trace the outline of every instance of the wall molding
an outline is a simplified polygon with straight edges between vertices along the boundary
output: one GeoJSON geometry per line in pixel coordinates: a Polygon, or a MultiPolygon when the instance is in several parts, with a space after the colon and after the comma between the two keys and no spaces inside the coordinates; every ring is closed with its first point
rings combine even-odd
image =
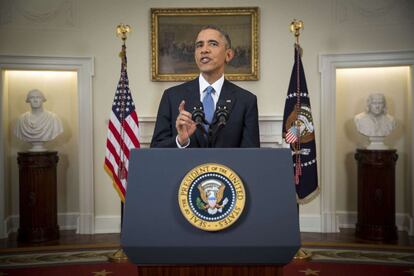
{"type": "MultiPolygon", "coordinates": [[[[116,216],[96,216],[96,229],[95,233],[120,233],[120,215],[116,216]]],[[[321,220],[319,215],[300,215],[299,222],[300,220],[300,232],[321,232],[321,220]]]]}
{"type": "MultiPolygon", "coordinates": [[[[94,59],[91,57],[60,57],[0,55],[0,83],[3,83],[3,71],[8,70],[53,70],[76,71],[78,83],[78,114],[79,130],[78,145],[79,143],[78,153],[79,175],[78,174],[79,192],[79,210],[80,216],[78,232],[82,234],[94,234],[94,196],[93,163],[93,135],[91,130],[93,127],[92,79],[94,72],[94,59]]],[[[0,224],[5,222],[6,215],[4,211],[5,197],[5,188],[4,177],[0,177],[0,224]]],[[[0,164],[4,164],[5,160],[4,137],[0,137],[0,164]]],[[[5,226],[0,225],[0,238],[5,237],[8,232],[4,232],[5,226]]],[[[2,130],[5,126],[1,124],[4,115],[0,112],[0,126],[2,130]]],[[[3,98],[3,87],[0,87],[0,99],[3,98]]]]}
{"type": "MultiPolygon", "coordinates": [[[[95,224],[94,228],[95,230],[94,234],[105,233],[120,233],[120,215],[116,216],[98,216],[95,218],[93,218],[95,224]]],[[[58,219],[59,230],[76,230],[76,233],[79,234],[79,224],[81,220],[80,213],[76,212],[71,213],[57,213],[58,219]]],[[[6,218],[4,223],[5,229],[6,237],[13,232],[17,232],[19,227],[19,215],[13,215],[6,218]]]]}
{"type": "MultiPolygon", "coordinates": [[[[357,226],[355,226],[357,222],[357,212],[350,212],[338,211],[337,213],[339,228],[354,228],[357,226]]],[[[409,234],[410,226],[410,215],[406,213],[397,213],[395,214],[396,218],[396,224],[398,231],[407,231],[409,234]]]]}
{"type": "MultiPolygon", "coordinates": [[[[58,219],[59,230],[77,230],[78,227],[79,213],[75,212],[77,213],[57,213],[58,219]]],[[[17,232],[19,227],[19,215],[13,215],[6,218],[5,222],[6,228],[5,230],[7,234],[8,235],[13,232],[17,232]]]]}
{"type": "MultiPolygon", "coordinates": [[[[120,216],[94,216],[94,197],[93,184],[84,185],[83,188],[80,183],[80,191],[79,195],[80,209],[80,213],[59,214],[59,220],[60,230],[77,229],[77,234],[112,233],[119,233],[120,229],[120,216]],[[76,224],[74,221],[76,215],[76,224]]],[[[283,115],[267,115],[259,117],[260,138],[262,147],[272,147],[276,148],[284,146],[281,138],[283,115]]],[[[139,135],[141,146],[145,148],[149,147],[155,124],[156,116],[139,116],[140,131],[139,135]]],[[[12,231],[17,231],[18,223],[18,215],[13,215],[4,220],[4,227],[0,227],[4,232],[4,238],[12,231]]],[[[84,169],[79,175],[79,179],[85,181],[82,183],[93,183],[92,173],[88,175],[84,169]]],[[[83,154],[83,157],[79,156],[79,167],[85,166],[85,159],[81,162],[82,158],[89,158],[91,160],[89,165],[92,165],[92,155],[83,154]]],[[[88,152],[83,146],[81,150],[82,141],[80,139],[79,144],[79,155],[82,150],[88,152]]],[[[310,226],[303,226],[307,229],[316,229],[314,224],[310,226]]],[[[79,110],[85,109],[87,105],[81,107],[79,102],[79,110]]],[[[87,144],[87,140],[82,142],[87,144]]],[[[88,169],[92,172],[92,167],[88,169]]],[[[4,205],[4,200],[0,207],[4,205]]],[[[306,220],[304,224],[309,224],[306,220]]],[[[82,126],[87,129],[85,124],[82,126]]],[[[1,63],[1,55],[0,57],[0,65],[1,63]]],[[[82,135],[80,130],[80,136],[82,135]]],[[[0,180],[1,185],[2,179],[0,180]]]]}
{"type": "MultiPolygon", "coordinates": [[[[108,216],[97,216],[94,218],[95,222],[95,234],[114,233],[120,233],[120,223],[121,219],[120,215],[112,215],[108,216]]],[[[322,232],[321,225],[321,216],[317,214],[315,215],[302,214],[299,218],[301,232],[322,232]]],[[[77,230],[80,216],[80,214],[76,212],[70,213],[58,213],[58,222],[60,230],[77,230]]],[[[336,218],[339,228],[349,228],[354,229],[357,221],[357,212],[350,212],[338,211],[336,214],[336,218]]],[[[411,222],[410,215],[402,213],[396,213],[396,225],[399,231],[409,231],[411,222]]],[[[5,223],[6,227],[5,231],[8,235],[13,232],[17,232],[19,225],[19,215],[12,215],[7,218],[5,223]]]]}
{"type": "Polygon", "coordinates": [[[409,10],[412,9],[412,4],[407,1],[403,1],[399,2],[395,1],[370,1],[348,0],[349,1],[335,0],[333,7],[333,25],[339,27],[351,27],[361,29],[371,29],[373,25],[377,27],[394,26],[397,24],[410,24],[413,20],[405,10],[409,10]]]}
{"type": "Polygon", "coordinates": [[[414,220],[412,215],[410,218],[409,216],[409,228],[408,232],[410,236],[414,236],[414,220]]]}
{"type": "MultiPolygon", "coordinates": [[[[385,67],[390,66],[410,66],[411,90],[414,86],[414,51],[398,51],[394,52],[355,53],[351,54],[319,54],[319,71],[321,75],[321,119],[320,124],[321,134],[320,146],[321,144],[320,157],[321,162],[320,176],[321,198],[320,196],[321,210],[321,216],[322,232],[339,232],[339,226],[336,207],[336,143],[335,139],[336,119],[336,69],[343,68],[385,67]]],[[[409,217],[412,220],[414,213],[414,180],[412,174],[407,185],[411,185],[411,207],[409,217]]],[[[411,223],[409,231],[410,235],[414,235],[413,223],[411,223]]],[[[414,147],[411,145],[411,158],[414,158],[414,147]]],[[[411,172],[414,172],[414,162],[411,162],[411,172]]],[[[411,125],[412,137],[414,137],[414,127],[411,125]]],[[[411,106],[414,107],[414,98],[413,96],[411,106]]],[[[414,124],[413,113],[410,121],[414,124]]]]}
{"type": "MultiPolygon", "coordinates": [[[[260,137],[261,147],[283,147],[282,131],[283,115],[263,115],[259,117],[259,123],[260,137]]],[[[145,148],[148,148],[150,144],[154,129],[156,120],[156,116],[139,116],[139,123],[140,129],[139,138],[141,146],[145,148]]]]}
{"type": "Polygon", "coordinates": [[[115,216],[97,216],[95,219],[95,233],[99,234],[108,233],[120,233],[121,227],[121,218],[120,214],[115,216]]]}
{"type": "Polygon", "coordinates": [[[15,28],[51,30],[64,30],[77,28],[79,24],[79,0],[48,0],[46,5],[39,5],[36,1],[28,2],[24,0],[8,0],[0,2],[0,27],[15,28]]]}
{"type": "Polygon", "coordinates": [[[321,216],[317,214],[308,215],[303,214],[299,216],[300,232],[322,232],[321,229],[321,216]]]}

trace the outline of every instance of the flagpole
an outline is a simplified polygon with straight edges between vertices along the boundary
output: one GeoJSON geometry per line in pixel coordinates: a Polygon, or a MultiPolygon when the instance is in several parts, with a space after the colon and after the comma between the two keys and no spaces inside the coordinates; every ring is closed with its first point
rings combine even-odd
{"type": "MultiPolygon", "coordinates": [[[[300,31],[304,29],[304,25],[303,21],[295,19],[291,22],[290,27],[290,31],[294,34],[295,38],[295,45],[298,49],[298,53],[299,53],[301,57],[303,52],[299,42],[300,35],[300,31]]],[[[300,248],[294,257],[294,260],[302,260],[300,261],[310,260],[312,256],[312,254],[308,251],[302,248],[300,248]]],[[[295,177],[298,178],[300,174],[300,159],[297,159],[296,166],[295,177]]],[[[298,83],[297,86],[299,90],[300,78],[299,74],[298,73],[297,80],[298,83]]],[[[296,109],[300,109],[300,103],[299,101],[296,105],[296,109]]],[[[297,208],[298,216],[299,218],[299,204],[297,204],[297,208]]],[[[297,158],[300,158],[300,156],[299,152],[296,154],[297,158]]],[[[296,91],[298,92],[298,97],[300,97],[300,91],[296,91]]],[[[299,110],[297,110],[296,114],[299,114],[299,110]]],[[[297,151],[301,150],[300,149],[298,146],[297,151]]],[[[301,141],[298,141],[299,146],[301,141]]],[[[296,120],[297,123],[300,120],[296,120]]],[[[299,70],[299,65],[298,68],[297,70],[299,70]]],[[[299,128],[299,126],[296,127],[299,128]]]]}
{"type": "MultiPolygon", "coordinates": [[[[122,39],[122,49],[120,53],[119,52],[119,56],[121,59],[123,69],[126,65],[126,44],[127,34],[132,31],[131,27],[122,23],[117,26],[116,31],[116,35],[122,39]]],[[[109,256],[109,260],[112,262],[121,263],[127,262],[128,258],[121,247],[115,253],[109,256]]],[[[122,233],[123,218],[124,210],[124,204],[122,200],[121,201],[121,219],[120,232],[122,233]]],[[[121,175],[125,173],[125,169],[121,165],[119,174],[121,174],[121,175]]]]}

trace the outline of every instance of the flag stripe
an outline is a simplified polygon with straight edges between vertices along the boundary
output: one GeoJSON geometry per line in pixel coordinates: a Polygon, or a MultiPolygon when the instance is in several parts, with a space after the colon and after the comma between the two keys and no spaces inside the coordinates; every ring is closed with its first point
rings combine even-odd
{"type": "Polygon", "coordinates": [[[126,124],[124,125],[126,133],[127,133],[131,144],[127,144],[129,148],[133,147],[133,148],[141,146],[136,135],[134,134],[138,132],[138,127],[137,125],[131,117],[131,116],[125,120],[126,124]]]}
{"type": "Polygon", "coordinates": [[[109,169],[110,172],[114,182],[120,190],[122,194],[125,194],[125,189],[122,183],[117,176],[117,173],[115,173],[115,170],[111,162],[107,159],[105,161],[105,165],[107,169],[109,169]]]}
{"type": "Polygon", "coordinates": [[[112,133],[108,133],[108,139],[112,142],[116,149],[116,152],[120,152],[118,153],[123,154],[128,158],[129,158],[129,149],[128,145],[131,145],[132,143],[127,136],[122,139],[120,134],[111,121],[108,127],[111,132],[112,133]],[[124,151],[121,153],[121,147],[124,151]]]}
{"type": "MultiPolygon", "coordinates": [[[[112,181],[113,186],[121,199],[122,202],[125,202],[125,196],[124,198],[125,191],[119,187],[119,185],[114,181],[112,181]]],[[[114,179],[113,173],[109,168],[105,162],[104,167],[104,169],[108,175],[109,175],[111,179],[114,179]]],[[[106,160],[105,161],[106,163],[106,160]]]]}
{"type": "Polygon", "coordinates": [[[298,139],[298,132],[296,128],[297,127],[292,126],[288,131],[285,138],[286,142],[290,144],[296,142],[298,139]]]}
{"type": "Polygon", "coordinates": [[[129,162],[129,157],[130,151],[125,145],[122,152],[121,149],[120,141],[122,144],[122,140],[118,140],[117,138],[113,136],[113,133],[109,134],[108,135],[107,143],[109,143],[109,144],[107,153],[113,155],[116,157],[114,161],[117,168],[121,160],[121,156],[125,156],[126,157],[123,161],[126,168],[128,168],[129,162]]]}
{"type": "Polygon", "coordinates": [[[140,145],[139,141],[136,134],[136,132],[137,134],[139,129],[137,124],[132,120],[128,118],[124,121],[124,128],[121,127],[120,123],[117,119],[115,114],[113,113],[113,118],[114,119],[109,122],[113,124],[110,127],[115,136],[118,142],[119,141],[123,141],[123,147],[128,149],[133,148],[138,148],[140,145]],[[125,139],[120,139],[121,135],[120,133],[121,129],[128,135],[123,138],[125,139]]]}
{"type": "MultiPolygon", "coordinates": [[[[108,140],[107,146],[108,150],[107,153],[107,157],[111,162],[111,163],[115,169],[118,169],[118,164],[120,164],[121,159],[116,150],[116,147],[108,140]]],[[[127,160],[123,161],[125,162],[126,171],[128,171],[128,166],[129,161],[127,160]]]]}

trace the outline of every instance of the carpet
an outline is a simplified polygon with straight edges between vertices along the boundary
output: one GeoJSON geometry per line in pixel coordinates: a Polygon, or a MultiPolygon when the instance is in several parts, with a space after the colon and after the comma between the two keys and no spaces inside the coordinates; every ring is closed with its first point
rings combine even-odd
{"type": "MultiPolygon", "coordinates": [[[[414,251],[410,250],[396,251],[367,250],[326,248],[306,248],[313,254],[312,261],[293,261],[283,268],[284,276],[360,276],[367,276],[371,275],[380,276],[414,276],[414,251]]],[[[137,275],[136,265],[129,263],[112,263],[108,262],[108,257],[113,254],[116,250],[74,250],[76,251],[50,252],[27,252],[7,254],[0,253],[0,276],[21,276],[25,275],[54,276],[87,276],[114,276],[118,275],[127,276],[133,276],[137,275]]]]}

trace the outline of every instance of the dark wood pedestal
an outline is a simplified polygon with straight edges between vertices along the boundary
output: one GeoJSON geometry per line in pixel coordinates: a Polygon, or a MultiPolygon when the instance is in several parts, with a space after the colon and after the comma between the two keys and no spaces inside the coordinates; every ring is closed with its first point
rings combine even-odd
{"type": "Polygon", "coordinates": [[[395,150],[370,150],[358,149],[355,158],[358,162],[358,220],[356,226],[356,236],[363,239],[379,241],[393,241],[398,239],[395,221],[395,166],[398,156],[395,150]]]}
{"type": "Polygon", "coordinates": [[[31,243],[55,240],[59,238],[59,227],[57,221],[57,174],[56,170],[58,159],[57,152],[19,152],[17,160],[19,167],[19,183],[20,193],[19,191],[20,223],[18,233],[18,241],[31,243]]]}
{"type": "Polygon", "coordinates": [[[200,276],[209,276],[211,275],[218,276],[283,276],[283,266],[273,266],[269,265],[265,266],[241,266],[219,265],[196,265],[192,266],[137,266],[139,276],[191,276],[195,275],[200,276]]]}

